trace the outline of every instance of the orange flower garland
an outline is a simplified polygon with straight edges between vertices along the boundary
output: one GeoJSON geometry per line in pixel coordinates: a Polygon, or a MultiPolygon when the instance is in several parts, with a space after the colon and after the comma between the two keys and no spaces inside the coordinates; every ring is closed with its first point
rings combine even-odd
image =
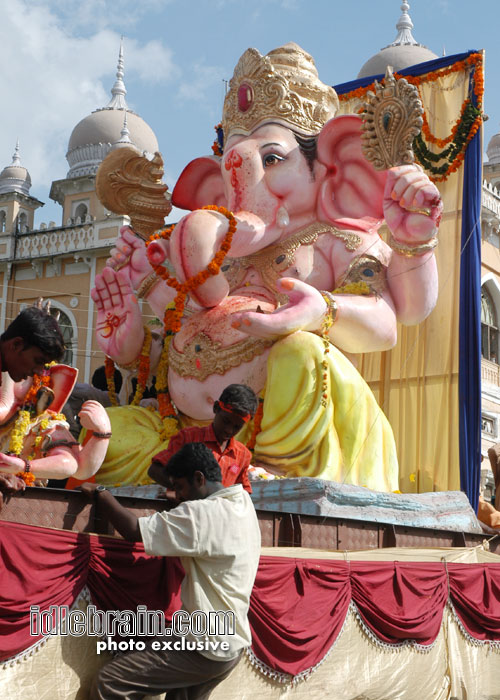
{"type": "MultiPolygon", "coordinates": [[[[445,181],[449,175],[459,169],[465,157],[465,153],[468,145],[477,132],[481,127],[483,121],[482,106],[484,91],[484,78],[482,58],[482,54],[472,54],[468,59],[459,62],[451,68],[464,71],[469,65],[475,66],[473,82],[473,92],[476,98],[476,106],[474,106],[471,97],[465,99],[458,119],[454,125],[449,136],[443,139],[435,137],[430,130],[427,118],[424,111],[422,132],[428,142],[433,144],[443,149],[450,144],[455,144],[455,154],[450,163],[435,169],[427,163],[423,151],[419,160],[432,174],[431,178],[434,182],[445,181]],[[470,124],[465,139],[463,134],[464,124],[470,124]],[[471,115],[475,117],[471,123],[471,115]]],[[[453,71],[443,68],[443,72],[434,72],[440,77],[453,71]]],[[[435,154],[437,160],[443,160],[447,157],[447,153],[435,154]]],[[[434,159],[434,153],[427,151],[427,158],[434,159]]],[[[430,72],[429,77],[435,74],[430,72]]]]}
{"type": "Polygon", "coordinates": [[[173,335],[168,333],[165,337],[156,376],[156,385],[160,416],[162,418],[163,428],[161,437],[164,442],[177,433],[179,428],[176,411],[170,398],[168,387],[168,350],[173,335]]]}
{"type": "Polygon", "coordinates": [[[422,132],[425,136],[428,142],[438,146],[439,148],[443,148],[453,141],[457,133],[458,127],[466,109],[470,103],[470,99],[466,99],[463,104],[461,109],[460,116],[452,129],[451,133],[446,138],[442,139],[436,137],[431,133],[425,112],[425,110],[422,114],[423,123],[422,128],[422,132]]]}
{"type": "Polygon", "coordinates": [[[223,142],[222,129],[222,123],[220,123],[216,125],[215,124],[214,129],[216,133],[216,137],[211,148],[215,156],[222,157],[223,153],[222,146],[223,142]]]}
{"type": "Polygon", "coordinates": [[[108,395],[112,406],[117,406],[119,405],[114,382],[115,364],[111,357],[105,356],[105,373],[108,390],[108,395]]]}
{"type": "MultiPolygon", "coordinates": [[[[25,396],[22,408],[20,409],[18,417],[12,429],[8,450],[8,454],[19,456],[23,450],[25,437],[30,428],[35,411],[35,407],[39,390],[43,387],[50,387],[51,377],[49,369],[51,365],[57,363],[53,362],[46,365],[42,375],[34,374],[32,384],[25,396]]],[[[34,486],[36,479],[32,472],[24,470],[16,473],[16,476],[22,479],[28,487],[34,486]]],[[[35,444],[42,439],[37,438],[35,444]]],[[[58,419],[60,414],[54,417],[58,419]]],[[[65,415],[61,417],[65,420],[65,415]]]]}
{"type": "MultiPolygon", "coordinates": [[[[435,137],[430,130],[426,114],[422,114],[423,120],[422,132],[428,143],[432,143],[440,148],[444,148],[450,144],[454,145],[449,162],[439,168],[435,168],[427,162],[424,155],[425,145],[421,141],[417,156],[423,166],[431,173],[430,178],[435,182],[444,181],[462,165],[468,145],[481,126],[483,121],[482,112],[482,105],[484,90],[483,57],[481,53],[473,53],[465,59],[450,66],[427,73],[422,76],[402,76],[398,73],[393,73],[396,79],[403,77],[410,83],[418,87],[424,84],[435,81],[446,76],[473,68],[473,92],[476,98],[476,105],[474,108],[471,97],[467,97],[462,104],[460,114],[449,135],[444,138],[435,137]],[[465,123],[470,125],[464,138],[463,132],[465,123]],[[469,120],[471,112],[476,115],[471,124],[469,120]]],[[[374,89],[374,83],[339,96],[340,101],[346,101],[356,98],[362,99],[369,91],[374,89]]],[[[428,158],[432,158],[433,154],[426,151],[428,158]]],[[[442,159],[446,158],[447,152],[442,159]]]]}
{"type": "MultiPolygon", "coordinates": [[[[139,359],[136,391],[130,405],[138,406],[143,396],[150,370],[150,353],[152,341],[152,334],[150,329],[144,325],[144,338],[139,359]]],[[[113,406],[119,405],[114,382],[115,364],[111,357],[106,356],[105,361],[105,373],[108,390],[108,395],[113,406]]]]}
{"type": "Polygon", "coordinates": [[[22,479],[28,487],[34,486],[36,479],[32,472],[21,471],[16,474],[16,476],[22,479]]]}
{"type": "Polygon", "coordinates": [[[42,375],[34,374],[32,384],[25,397],[23,404],[23,406],[30,406],[35,404],[38,392],[42,387],[48,387],[50,384],[50,373],[46,369],[42,375]]]}
{"type": "Polygon", "coordinates": [[[139,405],[140,402],[143,396],[150,370],[150,353],[152,341],[152,334],[150,329],[146,326],[144,326],[144,339],[139,361],[136,392],[130,405],[139,405]]]}
{"type": "MultiPolygon", "coordinates": [[[[473,53],[465,59],[450,66],[427,73],[422,76],[403,76],[397,72],[393,74],[396,79],[404,77],[409,83],[418,86],[429,82],[433,82],[440,78],[444,77],[453,73],[462,71],[469,67],[479,65],[482,69],[482,54],[478,53],[473,53]]],[[[363,98],[369,91],[374,89],[374,82],[364,87],[361,87],[346,93],[338,95],[339,101],[344,102],[356,98],[363,98]]],[[[482,90],[481,85],[476,85],[474,90],[476,95],[482,94],[482,90]]]]}
{"type": "MultiPolygon", "coordinates": [[[[219,250],[206,268],[184,282],[180,283],[176,278],[171,276],[167,268],[161,265],[152,266],[157,275],[163,279],[168,285],[177,291],[177,295],[174,301],[175,305],[175,310],[170,321],[170,326],[169,330],[175,333],[180,330],[186,297],[190,291],[203,284],[210,276],[214,276],[218,274],[223,261],[230,248],[233,236],[236,229],[236,221],[234,215],[224,207],[220,207],[213,205],[207,205],[201,209],[216,211],[224,215],[229,221],[229,225],[228,230],[223,240],[219,250]]],[[[162,238],[168,241],[175,226],[171,226],[152,235],[146,243],[146,247],[153,241],[162,238]]]]}
{"type": "MultiPolygon", "coordinates": [[[[170,275],[169,270],[161,265],[153,266],[154,271],[171,287],[177,291],[173,308],[169,306],[165,311],[164,320],[165,339],[157,372],[157,380],[156,384],[160,415],[164,423],[163,439],[166,439],[177,432],[178,426],[177,415],[168,391],[168,349],[173,335],[180,330],[186,299],[189,292],[204,283],[211,276],[217,275],[226,255],[230,249],[234,233],[236,229],[236,220],[234,216],[227,208],[214,205],[209,205],[202,208],[211,211],[216,211],[224,215],[229,221],[228,230],[222,242],[219,250],[206,268],[182,283],[170,275]]],[[[154,240],[164,239],[168,241],[174,229],[174,224],[152,235],[146,243],[146,247],[154,240]]]]}
{"type": "Polygon", "coordinates": [[[259,404],[256,412],[254,418],[252,434],[249,440],[245,446],[252,451],[255,447],[257,435],[261,432],[261,424],[263,416],[263,399],[259,397],[259,404]]]}

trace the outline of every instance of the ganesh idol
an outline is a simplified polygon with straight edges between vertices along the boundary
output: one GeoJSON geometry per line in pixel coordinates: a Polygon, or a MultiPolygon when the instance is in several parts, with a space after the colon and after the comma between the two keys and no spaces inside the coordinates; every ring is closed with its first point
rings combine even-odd
{"type": "Polygon", "coordinates": [[[28,486],[45,485],[48,479],[65,479],[72,476],[80,480],[91,479],[103,462],[111,436],[109,419],[102,405],[92,400],[84,402],[79,415],[82,426],[87,430],[87,438],[83,445],[76,441],[71,434],[62,409],[69,397],[76,381],[78,370],[67,365],[54,363],[45,367],[42,374],[36,374],[16,383],[7,373],[3,373],[0,388],[0,475],[10,474],[19,476],[28,486]]]}
{"type": "Polygon", "coordinates": [[[188,293],[180,330],[171,339],[168,354],[168,389],[182,423],[211,420],[214,402],[228,383],[245,383],[263,398],[260,425],[254,426],[254,463],[285,476],[310,476],[387,491],[398,490],[398,467],[393,432],[377,401],[349,358],[354,354],[391,349],[397,341],[397,323],[418,324],[432,311],[437,299],[437,271],[434,252],[442,205],[438,191],[419,167],[413,164],[377,171],[363,155],[360,116],[335,116],[339,103],[334,89],[320,82],[313,58],[292,42],[263,55],[249,48],[238,62],[225,99],[222,119],[223,155],[199,158],[188,164],[172,192],[172,203],[188,211],[167,238],[157,237],[147,246],[128,228],[122,230],[107,268],[97,277],[92,296],[98,308],[98,338],[101,348],[121,366],[134,366],[145,342],[138,296],[146,299],[160,319],[183,283],[188,293]],[[378,232],[385,219],[390,232],[386,244],[378,232]]]}

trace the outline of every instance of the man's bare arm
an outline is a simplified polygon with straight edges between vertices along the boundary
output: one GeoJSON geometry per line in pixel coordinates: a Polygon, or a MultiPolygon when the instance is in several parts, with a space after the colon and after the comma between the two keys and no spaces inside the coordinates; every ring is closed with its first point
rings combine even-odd
{"type": "Polygon", "coordinates": [[[142,538],[138,518],[126,508],[120,504],[116,498],[108,491],[96,491],[98,484],[90,483],[84,483],[81,487],[82,492],[89,498],[98,500],[99,510],[104,516],[126,540],[134,542],[142,542],[142,538]]]}

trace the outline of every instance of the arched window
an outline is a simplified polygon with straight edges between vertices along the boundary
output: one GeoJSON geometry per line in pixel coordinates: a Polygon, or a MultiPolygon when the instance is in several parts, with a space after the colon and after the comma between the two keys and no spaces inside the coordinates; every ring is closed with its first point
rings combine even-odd
{"type": "Polygon", "coordinates": [[[73,366],[73,343],[74,335],[72,323],[67,315],[60,309],[52,307],[50,313],[56,317],[59,316],[58,322],[61,330],[66,347],[66,350],[62,359],[61,362],[66,365],[73,366]]]}
{"type": "Polygon", "coordinates": [[[5,211],[0,211],[0,232],[5,232],[6,230],[6,215],[5,211]]]}
{"type": "Polygon", "coordinates": [[[28,231],[27,218],[27,214],[23,212],[19,214],[18,223],[19,221],[19,231],[23,233],[28,231]]]}
{"type": "Polygon", "coordinates": [[[82,223],[85,221],[85,217],[86,217],[88,213],[88,209],[86,205],[83,203],[81,203],[76,207],[74,217],[75,215],[75,219],[80,219],[82,223]]]}
{"type": "Polygon", "coordinates": [[[499,351],[498,342],[498,326],[496,310],[491,296],[488,290],[483,287],[481,291],[481,350],[482,356],[489,360],[498,364],[499,351]]]}

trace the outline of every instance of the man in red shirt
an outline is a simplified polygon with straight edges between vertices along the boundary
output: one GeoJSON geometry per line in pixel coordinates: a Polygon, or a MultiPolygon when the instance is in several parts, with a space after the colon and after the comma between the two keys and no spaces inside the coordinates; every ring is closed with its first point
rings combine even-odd
{"type": "Polygon", "coordinates": [[[232,384],[225,388],[220,397],[214,404],[214,420],[209,426],[203,427],[194,426],[180,430],[178,434],[171,438],[167,449],[155,455],[148,472],[149,476],[158,483],[167,487],[170,485],[164,474],[164,468],[170,459],[183,445],[193,442],[202,442],[211,450],[221,469],[223,486],[227,487],[240,482],[244,489],[250,493],[252,489],[248,477],[248,468],[251,458],[251,452],[241,443],[233,438],[241,429],[255,414],[258,403],[258,398],[250,387],[240,384],[232,384]]]}

